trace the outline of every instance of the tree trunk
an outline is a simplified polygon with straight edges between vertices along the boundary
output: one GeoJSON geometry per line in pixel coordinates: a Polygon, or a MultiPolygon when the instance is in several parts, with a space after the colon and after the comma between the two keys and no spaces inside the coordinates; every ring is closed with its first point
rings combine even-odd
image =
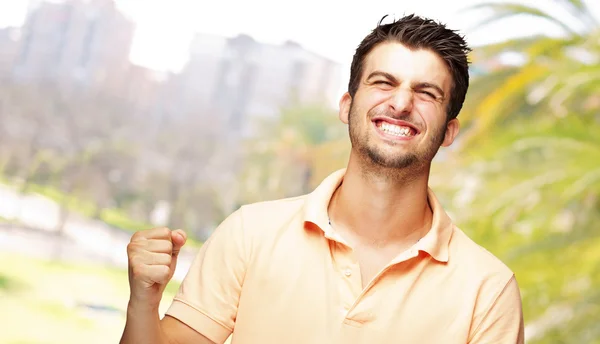
{"type": "Polygon", "coordinates": [[[60,203],[59,218],[55,230],[55,232],[58,238],[53,255],[54,260],[62,260],[64,251],[64,244],[68,239],[65,230],[65,226],[68,220],[70,214],[69,207],[69,203],[70,197],[74,188],[73,182],[68,182],[64,190],[64,196],[60,203]]]}

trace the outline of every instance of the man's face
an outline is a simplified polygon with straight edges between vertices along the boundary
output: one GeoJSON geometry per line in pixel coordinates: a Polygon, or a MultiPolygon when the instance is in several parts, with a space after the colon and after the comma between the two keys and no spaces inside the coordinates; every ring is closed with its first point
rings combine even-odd
{"type": "Polygon", "coordinates": [[[352,100],[348,94],[343,95],[340,105],[340,118],[349,125],[350,137],[354,153],[367,157],[373,162],[383,167],[392,168],[402,168],[417,164],[429,164],[441,145],[450,145],[458,131],[458,121],[454,119],[447,123],[447,108],[452,79],[442,59],[429,50],[411,50],[398,43],[384,43],[375,47],[365,59],[362,75],[358,90],[352,100]]]}

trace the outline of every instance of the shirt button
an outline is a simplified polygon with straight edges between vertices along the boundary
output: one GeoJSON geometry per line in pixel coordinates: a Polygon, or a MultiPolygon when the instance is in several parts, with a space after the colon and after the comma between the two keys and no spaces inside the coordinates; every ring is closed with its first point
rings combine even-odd
{"type": "Polygon", "coordinates": [[[350,277],[352,274],[352,270],[348,268],[344,270],[344,274],[346,277],[350,277]]]}

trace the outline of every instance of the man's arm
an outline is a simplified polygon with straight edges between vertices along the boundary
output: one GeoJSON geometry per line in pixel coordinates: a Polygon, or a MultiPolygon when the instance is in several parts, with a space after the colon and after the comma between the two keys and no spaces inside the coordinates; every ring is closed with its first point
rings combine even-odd
{"type": "Polygon", "coordinates": [[[513,276],[493,303],[471,337],[469,344],[524,344],[524,327],[521,298],[519,288],[515,277],[513,276]]]}
{"type": "MultiPolygon", "coordinates": [[[[223,344],[232,333],[236,322],[242,287],[246,272],[250,249],[248,233],[244,229],[241,208],[226,218],[203,244],[190,267],[166,314],[206,337],[216,344],[223,344]]],[[[171,320],[165,320],[168,324],[172,324],[171,320]]]]}
{"type": "Polygon", "coordinates": [[[136,309],[130,306],[127,311],[127,317],[125,329],[120,344],[133,343],[162,344],[184,344],[188,343],[205,344],[216,344],[178,320],[169,316],[165,316],[162,320],[159,319],[158,310],[136,309]]]}
{"type": "Polygon", "coordinates": [[[166,315],[161,322],[161,326],[164,332],[169,339],[169,344],[184,344],[188,343],[201,344],[215,344],[215,343],[182,322],[170,316],[166,315]]]}
{"type": "Polygon", "coordinates": [[[240,211],[236,211],[225,219],[202,246],[191,265],[173,301],[164,318],[160,321],[158,309],[164,288],[174,274],[177,257],[185,241],[184,231],[172,231],[166,228],[149,230],[136,233],[128,246],[129,268],[131,294],[127,312],[127,318],[120,344],[180,344],[197,343],[204,344],[223,343],[232,332],[237,314],[237,308],[246,267],[246,251],[240,211]]]}
{"type": "Polygon", "coordinates": [[[167,228],[155,228],[137,232],[133,235],[127,248],[128,258],[130,293],[130,298],[127,309],[126,324],[120,343],[124,344],[133,343],[158,344],[192,343],[209,344],[213,343],[197,332],[176,320],[172,319],[166,319],[160,322],[158,308],[164,289],[174,273],[179,253],[186,240],[186,233],[180,230],[173,231],[167,228]]]}

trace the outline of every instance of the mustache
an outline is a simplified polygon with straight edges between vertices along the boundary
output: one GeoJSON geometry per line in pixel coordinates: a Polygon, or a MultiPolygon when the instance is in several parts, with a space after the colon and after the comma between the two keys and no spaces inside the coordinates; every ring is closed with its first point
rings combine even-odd
{"type": "Polygon", "coordinates": [[[422,128],[421,122],[415,118],[415,116],[409,113],[405,112],[400,113],[391,111],[385,109],[383,110],[373,109],[367,112],[370,119],[377,116],[387,117],[391,119],[404,121],[414,126],[419,129],[423,129],[422,128]]]}

